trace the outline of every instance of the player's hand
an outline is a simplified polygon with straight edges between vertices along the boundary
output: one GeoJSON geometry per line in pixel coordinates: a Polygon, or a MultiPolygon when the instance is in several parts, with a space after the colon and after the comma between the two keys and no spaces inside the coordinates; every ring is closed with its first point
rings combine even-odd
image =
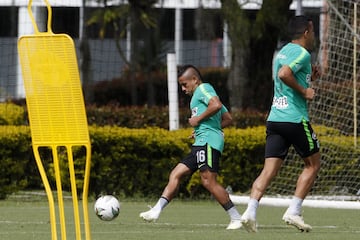
{"type": "Polygon", "coordinates": [[[304,94],[304,98],[308,100],[312,100],[314,98],[315,94],[315,90],[312,88],[306,88],[304,94]]]}
{"type": "Polygon", "coordinates": [[[321,69],[319,65],[312,65],[312,68],[311,81],[314,81],[320,78],[322,74],[321,69]]]}
{"type": "Polygon", "coordinates": [[[194,116],[188,119],[189,124],[193,127],[195,127],[199,125],[200,120],[198,116],[194,116]]]}

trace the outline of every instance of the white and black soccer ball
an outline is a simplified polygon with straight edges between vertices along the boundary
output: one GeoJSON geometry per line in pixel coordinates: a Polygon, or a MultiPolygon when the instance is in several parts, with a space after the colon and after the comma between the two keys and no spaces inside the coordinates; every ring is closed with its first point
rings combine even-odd
{"type": "Polygon", "coordinates": [[[120,211],[120,204],[117,198],[111,195],[103,195],[105,196],[100,196],[96,201],[94,207],[95,212],[98,217],[102,220],[106,221],[110,221],[114,219],[119,215],[120,211]]]}

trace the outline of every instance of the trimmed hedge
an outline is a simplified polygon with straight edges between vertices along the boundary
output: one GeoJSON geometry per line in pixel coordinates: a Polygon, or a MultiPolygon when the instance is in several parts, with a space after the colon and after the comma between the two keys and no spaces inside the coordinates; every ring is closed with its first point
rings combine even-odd
{"type": "MultiPolygon", "coordinates": [[[[107,126],[103,127],[90,126],[90,134],[92,149],[92,164],[90,184],[90,194],[96,195],[100,193],[115,193],[121,196],[134,197],[142,197],[159,196],[167,182],[170,171],[190,150],[192,140],[188,138],[193,129],[183,129],[175,131],[170,131],[158,128],[133,129],[107,126]]],[[[219,179],[224,186],[230,185],[235,192],[245,192],[249,190],[252,182],[262,169],[265,139],[265,126],[244,129],[234,128],[224,129],[226,142],[221,164],[221,175],[219,179]]],[[[31,143],[29,127],[23,126],[0,126],[0,199],[11,193],[23,189],[43,189],[42,183],[35,162],[31,148],[31,143]]],[[[350,152],[355,156],[360,156],[354,150],[351,144],[352,137],[325,137],[331,129],[320,128],[316,130],[322,143],[322,151],[330,151],[335,148],[339,150],[338,154],[329,161],[327,166],[321,170],[317,191],[329,192],[333,186],[338,186],[338,182],[328,182],[324,176],[337,176],[350,171],[354,171],[354,167],[358,166],[360,159],[356,158],[345,161],[350,152]],[[342,143],[339,147],[338,141],[342,143]]],[[[179,197],[201,196],[202,189],[197,174],[184,180],[179,189],[179,197]]],[[[74,153],[77,176],[82,176],[85,156],[81,148],[75,148],[74,153]]],[[[51,155],[49,150],[43,149],[42,154],[51,184],[55,186],[54,181],[51,155]]],[[[68,178],[64,172],[63,179],[63,191],[70,191],[68,178]]],[[[287,186],[294,183],[294,178],[281,183],[287,186]]],[[[83,181],[79,180],[78,186],[80,189],[83,181]]],[[[286,163],[282,172],[286,172],[287,167],[286,163]]],[[[323,157],[326,161],[328,152],[323,157]]],[[[298,161],[300,165],[302,161],[298,161]]]]}
{"type": "MultiPolygon", "coordinates": [[[[105,192],[129,196],[150,196],[160,194],[167,181],[171,170],[190,150],[192,141],[189,137],[193,129],[183,129],[175,131],[169,131],[158,128],[133,129],[114,127],[97,127],[91,126],[90,133],[92,148],[92,165],[90,185],[91,194],[97,194],[105,192]]],[[[37,189],[42,188],[42,184],[31,149],[30,128],[23,126],[1,126],[0,131],[1,154],[0,159],[1,198],[17,190],[33,188],[37,189]]],[[[231,184],[234,190],[244,191],[248,188],[248,184],[257,173],[254,169],[253,163],[261,164],[264,141],[264,127],[258,127],[253,129],[226,129],[226,144],[222,166],[223,184],[231,184]],[[241,181],[236,177],[242,175],[241,181]]],[[[42,149],[41,154],[51,184],[55,186],[51,154],[50,150],[42,149]]],[[[180,196],[189,196],[198,192],[193,189],[188,192],[189,185],[198,185],[195,178],[187,178],[179,189],[180,196]]],[[[85,156],[81,149],[74,148],[74,154],[76,161],[77,174],[82,175],[85,156]]],[[[71,189],[66,172],[62,178],[65,192],[71,189]]]]}
{"type": "Polygon", "coordinates": [[[157,128],[137,129],[132,130],[127,128],[107,127],[91,128],[93,156],[92,173],[90,191],[97,193],[104,192],[115,192],[129,196],[141,195],[146,196],[154,194],[159,194],[168,178],[169,171],[174,167],[177,162],[189,149],[188,131],[183,130],[172,132],[157,128]]]}
{"type": "MultiPolygon", "coordinates": [[[[31,156],[33,155],[31,151],[31,141],[29,128],[24,126],[0,126],[1,131],[0,132],[0,199],[5,198],[7,194],[23,189],[32,185],[32,181],[34,176],[38,175],[36,166],[31,163],[31,156]]],[[[35,176],[36,187],[40,186],[39,178],[35,176]]]]}
{"type": "MultiPolygon", "coordinates": [[[[169,111],[168,107],[120,107],[116,105],[99,106],[91,105],[86,107],[88,121],[89,125],[104,126],[113,126],[133,128],[158,127],[160,128],[169,129],[169,111]]],[[[233,118],[233,122],[232,126],[238,128],[244,128],[264,125],[266,120],[266,114],[255,110],[235,110],[231,112],[233,118]]],[[[188,119],[191,114],[189,108],[179,108],[179,121],[181,128],[189,127],[188,119]]]]}
{"type": "Polygon", "coordinates": [[[26,123],[26,119],[27,119],[25,111],[25,109],[21,106],[11,103],[0,103],[0,125],[22,125],[26,123]]]}
{"type": "MultiPolygon", "coordinates": [[[[163,107],[156,106],[152,107],[143,106],[141,107],[120,107],[115,104],[108,104],[110,105],[102,106],[90,105],[86,106],[88,125],[105,126],[114,126],[132,128],[158,127],[160,128],[169,129],[169,110],[167,106],[163,107]]],[[[24,102],[19,105],[12,103],[0,103],[0,125],[28,125],[27,109],[24,102]]],[[[242,128],[263,125],[265,124],[266,114],[255,110],[232,110],[233,122],[233,127],[242,128]]],[[[181,128],[189,126],[188,119],[191,114],[189,108],[179,108],[179,121],[181,128]]]]}

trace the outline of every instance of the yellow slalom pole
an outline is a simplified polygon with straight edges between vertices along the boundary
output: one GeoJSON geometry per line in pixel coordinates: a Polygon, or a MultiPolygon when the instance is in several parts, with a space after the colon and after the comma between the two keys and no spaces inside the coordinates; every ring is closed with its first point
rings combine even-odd
{"type": "Polygon", "coordinates": [[[76,235],[76,239],[81,239],[81,230],[80,221],[79,210],[77,194],[76,183],[75,171],[74,166],[72,150],[72,146],[71,145],[67,145],[66,148],[67,149],[68,163],[70,178],[71,189],[72,195],[73,206],[74,218],[76,235]]]}
{"type": "Polygon", "coordinates": [[[85,231],[86,240],[91,240],[90,226],[88,208],[88,192],[90,176],[91,160],[91,147],[90,143],[88,143],[84,145],[86,149],[86,156],[85,171],[84,175],[83,192],[82,198],[83,210],[84,219],[85,231]]]}
{"type": "Polygon", "coordinates": [[[57,240],[56,218],[55,209],[55,205],[53,196],[49,182],[45,171],[43,166],[39,152],[39,146],[33,145],[33,151],[36,163],[45,189],[47,196],[49,204],[50,220],[51,228],[52,240],[57,240]]]}
{"type": "Polygon", "coordinates": [[[58,200],[59,211],[60,225],[61,231],[61,235],[63,240],[66,240],[66,227],[65,220],[64,205],[62,187],[61,178],[61,174],[60,165],[58,157],[57,147],[58,146],[54,145],[52,147],[53,156],[53,160],[55,173],[56,184],[58,200]]]}

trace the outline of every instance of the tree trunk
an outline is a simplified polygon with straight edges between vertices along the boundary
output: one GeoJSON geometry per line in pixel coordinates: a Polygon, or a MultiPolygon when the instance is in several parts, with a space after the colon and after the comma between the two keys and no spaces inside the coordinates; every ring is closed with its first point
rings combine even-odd
{"type": "Polygon", "coordinates": [[[228,25],[228,32],[229,38],[232,44],[232,60],[227,85],[228,83],[229,97],[230,105],[231,109],[241,109],[243,106],[243,98],[245,90],[246,85],[248,80],[248,71],[246,68],[246,62],[248,58],[249,52],[249,44],[250,38],[249,29],[250,25],[249,21],[237,1],[238,0],[222,0],[222,11],[224,20],[228,25]]]}
{"type": "Polygon", "coordinates": [[[131,42],[130,40],[131,48],[130,46],[131,52],[129,62],[130,62],[129,71],[130,90],[131,100],[131,104],[133,105],[137,105],[138,101],[137,86],[135,75],[136,68],[137,62],[137,35],[136,18],[136,14],[135,12],[131,7],[130,12],[131,10],[130,16],[130,20],[131,42]]]}
{"type": "Polygon", "coordinates": [[[150,108],[151,107],[155,105],[155,90],[153,82],[152,71],[152,66],[151,61],[154,61],[154,57],[157,57],[153,55],[152,50],[154,46],[153,36],[153,29],[149,29],[147,30],[148,32],[146,38],[146,42],[148,42],[144,45],[147,46],[145,50],[146,51],[145,55],[145,59],[146,59],[148,63],[147,65],[143,64],[146,66],[145,73],[145,77],[147,88],[147,104],[150,108]]]}
{"type": "Polygon", "coordinates": [[[271,105],[273,92],[272,69],[272,64],[274,53],[280,39],[285,39],[287,20],[291,13],[288,8],[293,0],[286,0],[282,1],[274,0],[263,1],[261,9],[257,13],[255,22],[252,24],[251,39],[249,48],[251,52],[251,57],[247,63],[247,69],[249,69],[249,78],[250,80],[246,86],[248,90],[244,96],[244,108],[255,108],[262,111],[268,111],[271,105]]]}
{"type": "Polygon", "coordinates": [[[280,36],[284,32],[289,14],[289,6],[293,0],[283,0],[285,1],[271,0],[264,1],[261,9],[257,12],[255,20],[252,15],[243,11],[237,0],[221,0],[222,4],[222,11],[224,18],[228,25],[228,33],[232,48],[232,61],[228,81],[229,96],[231,108],[234,109],[250,108],[254,107],[261,110],[266,110],[271,101],[272,91],[272,62],[273,54],[280,36]]]}
{"type": "Polygon", "coordinates": [[[231,68],[228,79],[229,98],[231,109],[241,109],[243,105],[243,99],[245,87],[248,79],[248,72],[246,68],[246,64],[245,59],[247,58],[248,52],[245,48],[237,48],[233,50],[232,63],[231,68]]]}
{"type": "Polygon", "coordinates": [[[88,12],[85,4],[85,0],[83,0],[83,19],[81,19],[82,23],[81,25],[83,34],[80,37],[80,71],[81,76],[84,95],[85,101],[87,103],[92,103],[93,101],[93,91],[91,85],[92,85],[91,64],[91,55],[89,43],[87,36],[86,27],[86,22],[88,18],[88,12]]]}

